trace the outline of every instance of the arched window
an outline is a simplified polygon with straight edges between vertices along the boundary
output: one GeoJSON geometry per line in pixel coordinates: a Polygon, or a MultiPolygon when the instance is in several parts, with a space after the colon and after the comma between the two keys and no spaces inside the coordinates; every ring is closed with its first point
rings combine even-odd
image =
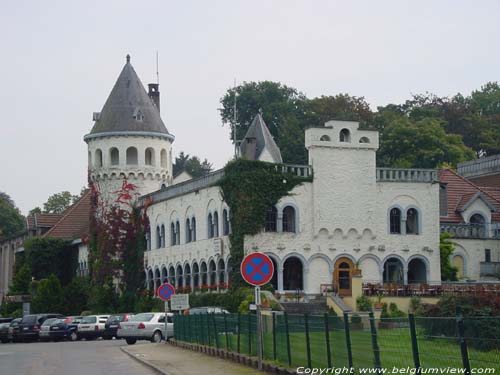
{"type": "Polygon", "coordinates": [[[413,258],[408,264],[408,268],[407,279],[409,284],[418,283],[427,283],[427,276],[426,265],[423,260],[418,258],[413,258]]]}
{"type": "Polygon", "coordinates": [[[176,221],[176,244],[180,245],[180,225],[179,221],[176,221]]]}
{"type": "Polygon", "coordinates": [[[276,232],[277,230],[277,210],[275,206],[268,208],[266,216],[266,220],[265,231],[268,232],[276,232]]]}
{"type": "Polygon", "coordinates": [[[119,150],[115,147],[114,147],[110,149],[110,161],[112,166],[120,165],[119,164],[119,150]]]}
{"type": "Polygon", "coordinates": [[[154,149],[152,148],[147,148],[145,151],[145,164],[148,165],[152,166],[155,165],[154,153],[154,149]]]}
{"type": "Polygon", "coordinates": [[[225,264],[223,259],[219,259],[218,264],[217,262],[218,280],[219,285],[221,288],[225,288],[226,287],[225,282],[226,284],[225,269],[225,264]]]}
{"type": "Polygon", "coordinates": [[[168,163],[167,162],[167,153],[165,149],[162,149],[160,155],[161,163],[161,167],[163,168],[167,168],[168,163]]]}
{"type": "Polygon", "coordinates": [[[419,234],[419,223],[418,212],[415,208],[411,208],[407,210],[406,221],[406,233],[409,234],[419,234]]]}
{"type": "Polygon", "coordinates": [[[169,267],[168,274],[169,282],[170,284],[175,285],[175,270],[173,266],[172,265],[169,267]]]}
{"type": "Polygon", "coordinates": [[[198,288],[200,285],[200,284],[199,265],[195,262],[193,265],[193,269],[192,273],[193,277],[193,286],[194,288],[198,288]]]}
{"type": "Polygon", "coordinates": [[[283,232],[291,232],[295,233],[296,231],[296,215],[294,207],[290,206],[286,206],[283,210],[283,232]]]}
{"type": "Polygon", "coordinates": [[[103,165],[103,160],[102,151],[99,149],[97,149],[95,153],[95,166],[98,167],[102,167],[103,165]]]}
{"type": "Polygon", "coordinates": [[[344,142],[349,143],[350,141],[350,133],[348,129],[342,129],[339,134],[339,140],[340,142],[344,142]]]}
{"type": "Polygon", "coordinates": [[[366,143],[366,144],[370,143],[370,142],[369,138],[365,137],[361,137],[359,141],[359,143],[366,143]]]}
{"type": "Polygon", "coordinates": [[[138,155],[137,148],[133,147],[129,147],[126,151],[126,164],[129,165],[137,165],[138,163],[138,155]]]}
{"type": "Polygon", "coordinates": [[[283,266],[283,286],[285,290],[303,290],[303,265],[300,259],[293,256],[288,258],[285,262],[283,266]]]}
{"type": "Polygon", "coordinates": [[[229,217],[227,209],[224,209],[223,212],[223,235],[228,235],[229,233],[230,224],[229,221],[229,217]]]}
{"type": "Polygon", "coordinates": [[[216,265],[214,261],[215,260],[211,260],[209,264],[209,285],[211,288],[215,287],[216,283],[217,283],[216,279],[217,275],[216,269],[216,265]]]}
{"type": "Polygon", "coordinates": [[[214,237],[218,237],[219,235],[219,228],[218,213],[216,210],[213,215],[213,231],[214,237]]]}
{"type": "Polygon", "coordinates": [[[165,246],[165,227],[162,223],[161,228],[161,247],[164,248],[165,246]]]}
{"type": "Polygon", "coordinates": [[[194,216],[191,220],[191,229],[192,233],[191,235],[192,241],[196,241],[196,220],[194,216]]]}
{"type": "Polygon", "coordinates": [[[214,230],[213,222],[213,218],[212,213],[209,213],[208,215],[207,222],[208,238],[212,238],[214,237],[214,233],[213,228],[214,230]]]}
{"type": "Polygon", "coordinates": [[[171,240],[171,246],[177,245],[176,244],[176,236],[175,229],[175,225],[172,221],[171,226],[171,236],[170,234],[171,240]]]}
{"type": "Polygon", "coordinates": [[[480,225],[484,225],[485,223],[485,219],[483,215],[476,213],[470,217],[469,222],[471,224],[480,225]]]}
{"type": "Polygon", "coordinates": [[[191,234],[192,234],[191,227],[190,218],[186,219],[185,231],[186,239],[186,243],[188,243],[192,241],[191,234]]]}
{"type": "Polygon", "coordinates": [[[178,287],[183,287],[184,285],[184,283],[183,270],[181,265],[178,265],[176,271],[176,276],[177,282],[175,286],[178,287]]]}
{"type": "Polygon", "coordinates": [[[149,229],[147,233],[145,233],[146,247],[147,250],[151,250],[152,246],[151,248],[151,234],[149,229]]]}
{"type": "Polygon", "coordinates": [[[401,234],[401,210],[398,208],[392,208],[390,212],[390,233],[393,234],[401,234]]]}
{"type": "Polygon", "coordinates": [[[320,137],[320,141],[331,141],[330,137],[328,135],[324,135],[320,137]]]}
{"type": "Polygon", "coordinates": [[[184,268],[184,272],[185,284],[186,288],[191,287],[191,268],[189,264],[186,264],[184,268]]]}
{"type": "Polygon", "coordinates": [[[208,274],[207,270],[207,266],[205,262],[202,262],[200,268],[200,275],[202,287],[205,288],[207,287],[207,278],[208,274]]]}
{"type": "Polygon", "coordinates": [[[393,283],[402,284],[404,281],[404,276],[403,274],[404,270],[402,262],[398,258],[392,257],[386,260],[384,264],[383,277],[383,283],[393,283]]]}
{"type": "Polygon", "coordinates": [[[161,248],[161,233],[160,226],[157,226],[156,229],[156,248],[161,248]]]}

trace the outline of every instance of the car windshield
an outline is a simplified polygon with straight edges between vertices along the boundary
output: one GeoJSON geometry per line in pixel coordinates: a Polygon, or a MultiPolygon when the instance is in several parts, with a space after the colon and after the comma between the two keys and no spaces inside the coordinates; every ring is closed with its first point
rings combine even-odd
{"type": "Polygon", "coordinates": [[[96,323],[96,316],[86,316],[88,317],[83,317],[82,321],[81,322],[81,323],[86,324],[92,323],[96,323]]]}
{"type": "Polygon", "coordinates": [[[46,320],[45,320],[42,325],[45,326],[50,325],[56,321],[57,320],[59,319],[55,318],[51,318],[46,320]]]}
{"type": "Polygon", "coordinates": [[[122,314],[120,315],[113,315],[109,317],[108,322],[120,322],[124,321],[124,319],[126,315],[122,314]]]}
{"type": "Polygon", "coordinates": [[[10,325],[10,323],[0,323],[0,329],[5,329],[9,327],[10,325]]]}
{"type": "Polygon", "coordinates": [[[25,323],[32,324],[37,322],[37,316],[35,315],[27,315],[22,318],[22,323],[25,323]]]}
{"type": "Polygon", "coordinates": [[[52,323],[55,324],[64,324],[66,320],[64,319],[57,319],[52,323]]]}
{"type": "Polygon", "coordinates": [[[135,315],[128,320],[130,321],[150,321],[154,316],[154,314],[152,313],[143,313],[135,315]]]}

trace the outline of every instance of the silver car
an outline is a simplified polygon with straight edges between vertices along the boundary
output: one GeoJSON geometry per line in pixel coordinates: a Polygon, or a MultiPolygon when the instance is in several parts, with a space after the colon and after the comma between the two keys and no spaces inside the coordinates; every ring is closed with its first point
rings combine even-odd
{"type": "Polygon", "coordinates": [[[150,340],[151,342],[158,343],[163,339],[167,339],[173,336],[173,314],[168,312],[166,317],[164,313],[152,313],[142,313],[132,316],[127,322],[120,322],[117,332],[117,336],[120,338],[124,338],[129,345],[135,344],[137,340],[150,340]]]}
{"type": "Polygon", "coordinates": [[[59,320],[56,318],[50,318],[46,320],[45,320],[41,326],[39,332],[39,337],[40,341],[46,341],[50,340],[50,335],[49,337],[50,329],[50,325],[56,321],[57,320],[59,320]]]}

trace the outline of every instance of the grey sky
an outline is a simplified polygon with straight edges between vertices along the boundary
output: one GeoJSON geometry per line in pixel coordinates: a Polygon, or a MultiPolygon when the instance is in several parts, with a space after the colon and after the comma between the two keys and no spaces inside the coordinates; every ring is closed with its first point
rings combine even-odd
{"type": "Polygon", "coordinates": [[[155,81],[155,52],[159,51],[162,116],[168,128],[176,137],[174,153],[181,151],[207,158],[219,168],[230,158],[232,150],[227,128],[222,128],[218,110],[219,100],[235,77],[238,82],[264,80],[280,81],[298,89],[310,97],[346,92],[352,95],[364,96],[372,106],[403,101],[412,93],[429,91],[441,95],[470,92],[488,81],[500,81],[500,1],[259,1],[255,0],[201,1],[17,1],[3,2],[0,17],[0,30],[2,42],[0,100],[1,117],[0,154],[0,190],[8,193],[24,213],[35,206],[43,204],[49,195],[66,189],[76,194],[86,182],[87,152],[82,137],[92,129],[92,111],[100,111],[129,53],[134,67],[145,84],[155,81]]]}

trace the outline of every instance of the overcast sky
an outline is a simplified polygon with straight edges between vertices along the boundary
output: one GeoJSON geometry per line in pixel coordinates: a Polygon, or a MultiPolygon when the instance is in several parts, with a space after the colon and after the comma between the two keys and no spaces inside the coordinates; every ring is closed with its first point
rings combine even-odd
{"type": "Polygon", "coordinates": [[[37,205],[41,206],[51,194],[65,190],[77,194],[86,183],[87,153],[83,137],[92,127],[92,112],[100,111],[124,64],[126,54],[130,52],[132,64],[145,85],[155,81],[155,55],[158,50],[162,116],[169,131],[175,135],[174,153],[181,151],[207,158],[218,168],[230,158],[232,151],[227,128],[222,128],[218,109],[220,99],[236,78],[237,82],[267,80],[279,81],[300,90],[309,97],[342,93],[365,97],[374,110],[377,105],[402,102],[412,93],[432,92],[441,95],[452,95],[458,92],[467,93],[489,81],[500,81],[500,1],[290,1],[257,0],[199,1],[93,1],[16,1],[2,2],[0,21],[2,53],[0,57],[1,82],[0,87],[0,190],[9,194],[24,214],[37,205]]]}

